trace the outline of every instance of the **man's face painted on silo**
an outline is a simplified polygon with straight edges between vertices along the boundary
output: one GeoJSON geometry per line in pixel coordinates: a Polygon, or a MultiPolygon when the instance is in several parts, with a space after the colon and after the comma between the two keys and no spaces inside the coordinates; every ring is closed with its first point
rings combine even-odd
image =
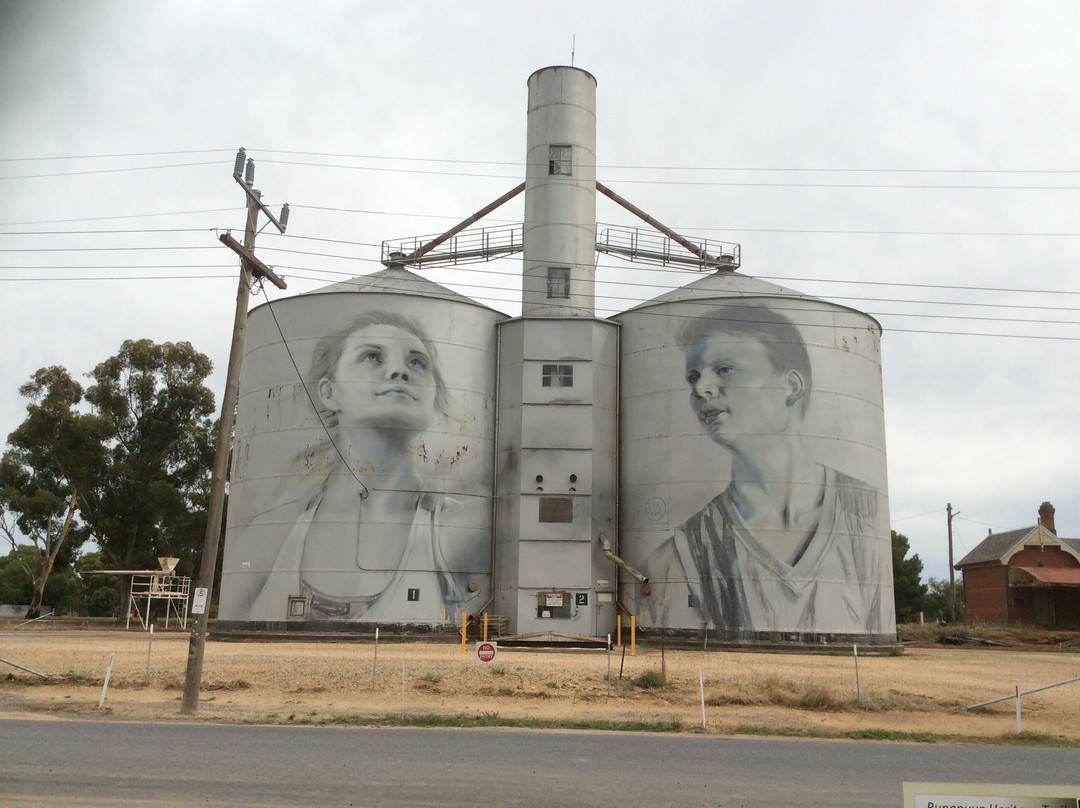
{"type": "Polygon", "coordinates": [[[787,430],[792,414],[793,395],[801,391],[800,378],[796,372],[776,370],[764,342],[751,336],[712,332],[697,339],[686,351],[686,379],[691,388],[690,397],[691,408],[707,434],[715,441],[722,443],[738,442],[739,437],[782,433],[787,430]]]}

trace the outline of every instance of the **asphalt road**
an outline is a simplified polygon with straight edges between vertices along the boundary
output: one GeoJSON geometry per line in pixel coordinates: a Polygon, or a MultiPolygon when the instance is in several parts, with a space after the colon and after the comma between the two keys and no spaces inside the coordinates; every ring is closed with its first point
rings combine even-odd
{"type": "Polygon", "coordinates": [[[725,808],[768,806],[902,806],[902,782],[919,781],[1077,785],[1080,794],[1080,750],[722,738],[637,734],[545,732],[499,730],[370,729],[0,720],[0,806],[391,806],[721,806],[725,808]]]}

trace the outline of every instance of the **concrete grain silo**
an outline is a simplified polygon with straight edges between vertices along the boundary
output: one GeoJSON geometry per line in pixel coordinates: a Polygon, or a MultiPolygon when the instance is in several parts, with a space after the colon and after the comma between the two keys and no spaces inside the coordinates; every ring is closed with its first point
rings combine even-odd
{"type": "Polygon", "coordinates": [[[219,616],[222,628],[343,628],[350,624],[376,623],[449,628],[460,625],[461,613],[480,610],[490,595],[495,343],[494,324],[505,316],[402,268],[393,266],[381,272],[261,306],[250,313],[237,416],[219,616]]]}
{"type": "Polygon", "coordinates": [[[218,630],[366,630],[376,625],[455,634],[465,616],[483,613],[492,618],[491,633],[509,642],[598,642],[633,620],[645,634],[756,643],[807,644],[893,643],[895,635],[881,374],[880,325],[866,314],[741,274],[739,246],[689,239],[662,224],[596,179],[596,79],[578,67],[554,66],[529,76],[525,181],[443,234],[383,245],[384,271],[258,307],[250,315],[237,417],[218,630]],[[693,268],[709,274],[610,319],[595,316],[597,252],[660,266],[693,268]],[[521,316],[511,318],[423,278],[411,269],[489,260],[521,252],[521,316]],[[523,192],[524,222],[470,230],[472,224],[523,192]],[[596,225],[598,191],[645,225],[596,225]]]}
{"type": "Polygon", "coordinates": [[[617,316],[622,326],[621,423],[621,553],[650,578],[647,583],[623,580],[622,600],[634,608],[643,629],[734,641],[894,643],[895,638],[880,351],[881,326],[866,314],[723,269],[617,316]]]}

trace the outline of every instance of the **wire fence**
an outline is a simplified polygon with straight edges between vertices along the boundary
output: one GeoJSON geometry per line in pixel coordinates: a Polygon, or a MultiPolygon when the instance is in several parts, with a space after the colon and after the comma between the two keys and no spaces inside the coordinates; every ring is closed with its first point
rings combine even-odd
{"type": "MultiPolygon", "coordinates": [[[[376,709],[389,699],[402,699],[407,692],[418,708],[517,711],[527,716],[540,702],[554,709],[561,700],[598,715],[604,710],[622,715],[666,709],[691,721],[703,701],[709,723],[757,708],[784,708],[802,714],[853,713],[872,725],[876,715],[923,715],[943,732],[962,715],[996,716],[1007,729],[1016,701],[1008,699],[970,711],[970,705],[1044,687],[1021,698],[1025,718],[1045,719],[1047,726],[1073,726],[1070,736],[1080,741],[1080,654],[1074,647],[1042,651],[991,648],[911,647],[896,655],[867,653],[770,653],[724,650],[693,651],[650,648],[564,651],[501,648],[492,664],[478,665],[473,642],[464,652],[457,643],[404,643],[389,640],[376,647],[370,642],[208,643],[202,683],[206,690],[244,690],[251,702],[280,700],[284,694],[317,707],[320,702],[376,709]],[[649,693],[634,683],[648,671],[663,673],[663,687],[649,693]]],[[[50,682],[100,689],[112,659],[110,699],[129,689],[147,688],[175,695],[183,685],[188,647],[187,632],[97,631],[20,631],[0,631],[0,658],[15,665],[1,689],[32,677],[17,670],[20,666],[50,676],[50,682]]]]}

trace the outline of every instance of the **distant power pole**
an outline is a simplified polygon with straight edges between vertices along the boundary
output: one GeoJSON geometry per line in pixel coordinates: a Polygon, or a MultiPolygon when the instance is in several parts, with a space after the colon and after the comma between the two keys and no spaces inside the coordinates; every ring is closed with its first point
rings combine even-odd
{"type": "Polygon", "coordinates": [[[251,284],[253,278],[268,278],[277,288],[286,289],[286,283],[271,269],[253,256],[260,210],[281,233],[285,232],[289,211],[288,204],[283,206],[279,220],[261,203],[261,192],[254,188],[254,161],[247,158],[243,147],[237,154],[233,175],[234,179],[244,190],[247,197],[247,218],[243,246],[227,232],[218,239],[241,257],[241,266],[225,391],[222,402],[212,476],[207,528],[205,533],[202,560],[195,600],[201,604],[201,611],[197,613],[190,639],[184,691],[181,708],[181,714],[194,714],[198,708],[208,618],[224,511],[225,489],[239,383],[240,369],[244,346],[251,284]]]}
{"type": "Polygon", "coordinates": [[[950,585],[949,595],[950,601],[950,623],[955,623],[956,619],[955,575],[954,569],[953,550],[953,538],[952,525],[953,517],[960,512],[953,512],[951,503],[947,503],[947,520],[948,542],[950,585]]]}

